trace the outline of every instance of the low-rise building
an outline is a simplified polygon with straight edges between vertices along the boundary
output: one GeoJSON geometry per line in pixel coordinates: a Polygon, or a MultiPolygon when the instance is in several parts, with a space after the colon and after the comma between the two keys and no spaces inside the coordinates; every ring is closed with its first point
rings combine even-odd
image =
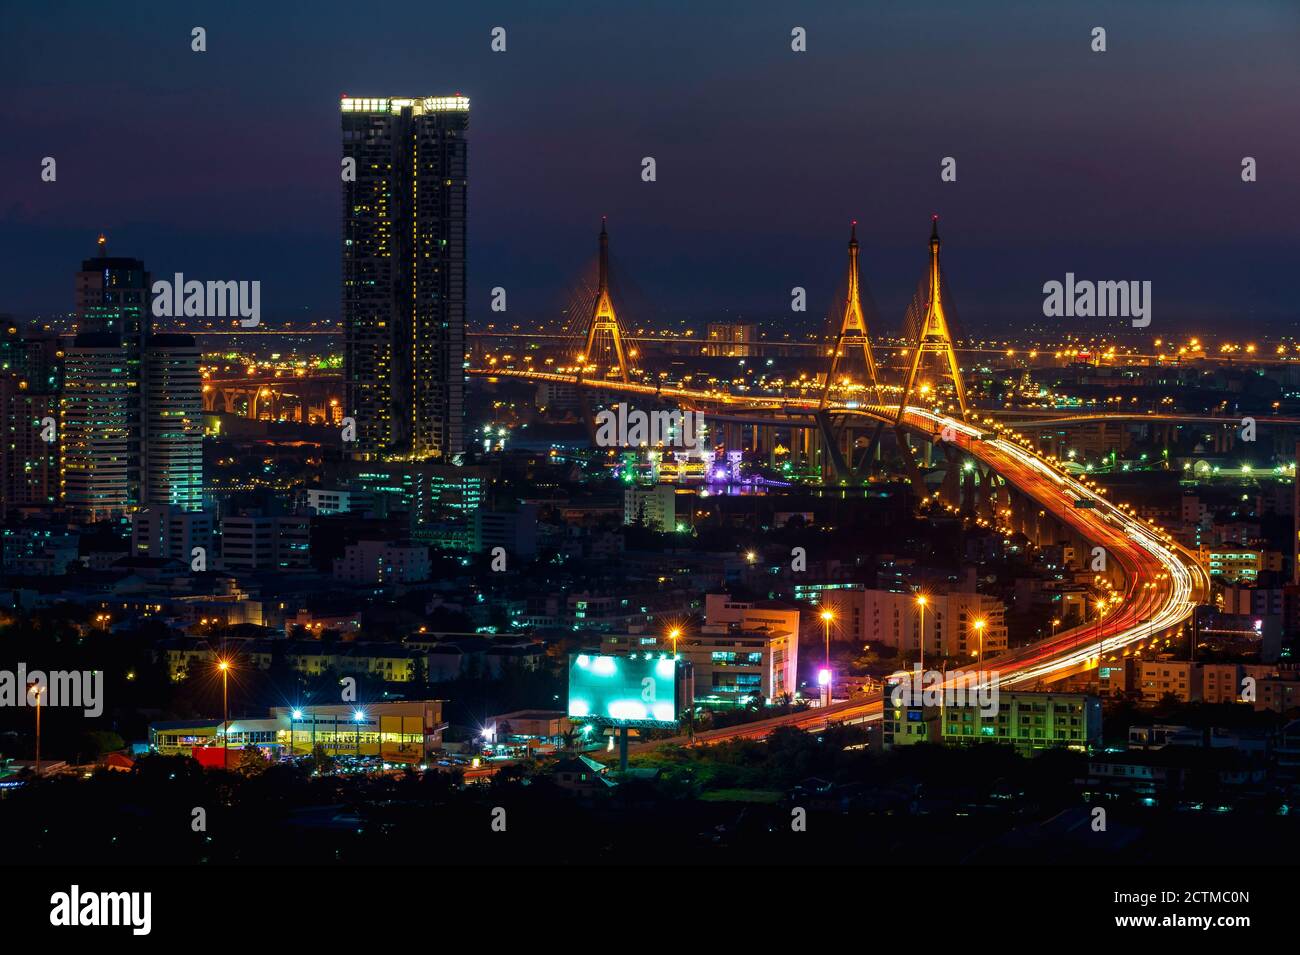
{"type": "Polygon", "coordinates": [[[512,510],[493,510],[479,509],[474,512],[472,520],[473,536],[473,548],[475,552],[489,554],[497,547],[503,548],[510,556],[529,560],[537,553],[537,505],[524,502],[512,510]]]}
{"type": "Polygon", "coordinates": [[[1004,690],[999,693],[994,713],[988,714],[972,703],[945,707],[942,716],[941,740],[946,744],[970,745],[987,742],[1006,744],[1027,751],[1061,747],[1085,751],[1101,742],[1102,714],[1100,698],[1084,694],[1004,690]]]}
{"type": "Polygon", "coordinates": [[[424,544],[366,540],[346,546],[343,558],[335,558],[333,570],[334,579],[353,584],[415,583],[429,580],[431,565],[428,547],[424,544]]]}
{"type": "Polygon", "coordinates": [[[1264,555],[1260,550],[1236,545],[1211,546],[1202,544],[1198,551],[1199,562],[1209,575],[1233,582],[1253,582],[1265,567],[1264,555]]]}
{"type": "Polygon", "coordinates": [[[267,572],[302,570],[309,568],[310,548],[310,517],[303,515],[273,515],[250,514],[225,516],[221,522],[222,546],[221,565],[225,570],[267,572]]]}
{"type": "Polygon", "coordinates": [[[894,647],[905,653],[916,651],[921,644],[920,630],[923,625],[925,653],[967,659],[986,658],[1006,650],[1008,637],[1004,605],[994,597],[976,593],[959,592],[926,594],[924,609],[918,602],[918,594],[883,590],[835,590],[824,593],[822,602],[835,616],[832,626],[832,639],[846,637],[853,642],[894,647]]]}
{"type": "Polygon", "coordinates": [[[676,500],[677,492],[673,485],[665,484],[657,484],[650,487],[632,486],[627,487],[624,492],[624,525],[632,525],[639,521],[648,527],[661,531],[670,532],[676,529],[676,500]]]}
{"type": "Polygon", "coordinates": [[[601,641],[601,653],[616,656],[632,651],[676,652],[694,666],[695,702],[712,705],[744,705],[756,698],[770,703],[784,696],[794,697],[797,689],[798,631],[796,610],[793,630],[779,629],[762,620],[764,615],[788,612],[783,608],[764,610],[761,602],[743,611],[740,620],[706,625],[698,632],[682,632],[675,641],[668,633],[642,633],[607,635],[601,641]]]}
{"type": "Polygon", "coordinates": [[[388,762],[421,763],[441,744],[441,735],[446,726],[442,718],[442,700],[414,700],[406,701],[329,705],[280,706],[271,708],[267,717],[233,718],[226,725],[220,718],[152,723],[149,729],[151,751],[169,755],[193,755],[196,749],[227,748],[232,752],[254,745],[270,757],[310,755],[319,746],[330,756],[378,757],[388,762]]]}

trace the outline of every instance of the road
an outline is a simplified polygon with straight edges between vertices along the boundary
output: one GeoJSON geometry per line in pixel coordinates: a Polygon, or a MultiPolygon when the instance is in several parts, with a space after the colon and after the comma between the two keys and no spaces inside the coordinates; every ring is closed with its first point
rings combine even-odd
{"type": "MultiPolygon", "coordinates": [[[[991,659],[978,678],[981,684],[995,683],[1002,689],[1025,689],[1057,680],[1095,666],[1099,656],[1123,651],[1185,621],[1209,592],[1209,578],[1190,553],[1154,528],[1111,503],[1086,484],[1056,470],[1017,440],[980,440],[981,430],[954,419],[912,406],[905,417],[905,425],[933,436],[950,427],[960,447],[987,465],[1066,524],[1106,551],[1108,561],[1117,561],[1124,573],[1124,591],[1118,604],[1103,617],[991,659]],[[1076,507],[1076,500],[1090,500],[1092,508],[1076,507]]],[[[816,732],[830,723],[856,723],[879,719],[883,710],[880,692],[825,707],[695,735],[695,746],[735,739],[761,739],[783,725],[816,732]]],[[[691,743],[684,737],[641,744],[638,752],[665,745],[691,743]]],[[[862,409],[865,415],[879,417],[886,409],[862,409]]]]}
{"type": "MultiPolygon", "coordinates": [[[[908,406],[901,424],[934,440],[946,432],[955,443],[1095,545],[1105,547],[1108,561],[1117,562],[1123,572],[1124,590],[1118,604],[1103,617],[993,658],[980,682],[996,682],[999,687],[1024,689],[1058,680],[1096,665],[1099,655],[1124,651],[1188,620],[1195,607],[1209,596],[1209,579],[1192,554],[1167,535],[1105,499],[1086,480],[1070,476],[1033,452],[1030,442],[1010,430],[994,438],[994,427],[973,425],[918,406],[908,406]],[[1088,508],[1075,506],[1080,500],[1092,503],[1088,508]]],[[[571,374],[477,370],[472,373],[575,383],[606,390],[747,407],[755,411],[806,414],[816,411],[816,399],[758,399],[724,393],[575,379],[571,374]]],[[[695,735],[693,744],[700,745],[732,739],[760,739],[782,725],[817,731],[831,722],[858,722],[879,719],[883,705],[879,693],[820,708],[695,735]]],[[[833,413],[894,422],[895,408],[863,406],[831,409],[833,413]]],[[[688,742],[685,736],[640,744],[638,751],[688,742]]]]}

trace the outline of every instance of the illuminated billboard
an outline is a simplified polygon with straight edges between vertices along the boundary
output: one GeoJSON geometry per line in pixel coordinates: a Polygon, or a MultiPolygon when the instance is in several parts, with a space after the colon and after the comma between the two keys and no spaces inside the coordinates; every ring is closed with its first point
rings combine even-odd
{"type": "Polygon", "coordinates": [[[689,681],[680,678],[687,665],[671,655],[656,652],[621,655],[579,654],[570,657],[568,716],[572,719],[598,725],[644,727],[671,727],[679,721],[681,693],[689,681]]]}

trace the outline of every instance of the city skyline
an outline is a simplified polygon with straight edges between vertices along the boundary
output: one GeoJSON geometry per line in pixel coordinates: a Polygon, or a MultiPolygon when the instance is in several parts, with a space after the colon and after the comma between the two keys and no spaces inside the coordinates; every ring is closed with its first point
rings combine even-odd
{"type": "MultiPolygon", "coordinates": [[[[64,279],[36,262],[80,253],[100,230],[162,274],[239,275],[264,282],[268,317],[338,317],[335,211],[336,95],[387,96],[405,89],[467,94],[476,105],[482,195],[471,182],[467,311],[472,327],[488,318],[491,288],[509,287],[512,311],[526,321],[555,316],[588,259],[591,223],[608,214],[652,316],[777,318],[793,285],[807,287],[813,305],[831,300],[838,278],[825,253],[849,219],[858,219],[864,279],[879,303],[886,332],[899,326],[917,265],[910,233],[916,218],[939,212],[964,253],[954,275],[963,314],[992,331],[1041,315],[1042,284],[1067,273],[1153,282],[1158,313],[1171,321],[1258,323],[1258,334],[1291,329],[1296,314],[1283,276],[1300,243],[1293,219],[1300,134],[1267,91],[1294,86],[1296,65],[1283,54],[1300,27],[1290,4],[1236,5],[1218,18],[1161,19],[1155,7],[1102,6],[1089,14],[1109,24],[1110,48],[1102,55],[1088,50],[1088,22],[1017,3],[973,10],[952,4],[923,31],[908,12],[821,9],[805,17],[811,54],[790,52],[791,13],[760,4],[742,26],[722,14],[666,5],[676,15],[659,19],[621,10],[591,34],[574,29],[578,12],[503,10],[491,18],[453,9],[437,16],[435,71],[410,54],[366,69],[336,49],[325,15],[280,32],[274,49],[244,34],[231,48],[214,42],[237,9],[212,13],[213,47],[195,61],[183,42],[162,59],[213,112],[180,110],[156,97],[155,57],[124,67],[96,98],[172,110],[167,155],[123,168],[114,156],[84,151],[104,121],[51,86],[20,87],[0,110],[32,155],[3,154],[0,173],[14,188],[0,215],[0,279],[16,289],[10,310],[46,314],[65,309],[64,279]],[[1199,94],[1194,115],[1163,108],[1156,89],[1199,94]],[[285,76],[276,58],[292,54],[300,67],[289,83],[257,86],[241,75],[285,76]],[[492,53],[490,29],[499,20],[509,28],[507,52],[492,53]],[[54,114],[74,120],[42,143],[42,117],[54,114]],[[57,183],[41,182],[39,160],[63,157],[57,183]],[[928,47],[947,58],[944,70],[918,68],[928,47]],[[1258,181],[1241,182],[1243,156],[1258,160],[1258,181]],[[658,160],[657,182],[639,179],[645,155],[658,160]],[[942,158],[956,159],[956,182],[939,181],[942,158]],[[685,80],[666,63],[708,63],[685,80]],[[792,134],[756,139],[753,131],[771,122],[792,134]],[[225,71],[226,56],[247,59],[257,70],[225,71]],[[1051,87],[1036,83],[1051,63],[1051,87]],[[656,42],[627,44],[638,33],[656,42]],[[270,156],[254,144],[276,142],[270,156]]],[[[166,47],[157,31],[190,29],[175,11],[146,26],[129,20],[105,24],[118,45],[166,47]]],[[[79,23],[63,30],[78,70],[93,70],[100,56],[79,23]]],[[[56,25],[18,16],[14,36],[56,25]]],[[[21,68],[31,54],[20,48],[10,62],[21,68]]],[[[259,10],[269,26],[285,14],[259,10]]]]}
{"type": "MultiPolygon", "coordinates": [[[[916,869],[1000,885],[1019,932],[1075,898],[1079,927],[1247,928],[1275,917],[1300,836],[1300,319],[1289,284],[1300,246],[1299,131],[1284,118],[1300,12],[1266,0],[1168,15],[1164,4],[869,6],[834,2],[699,9],[677,1],[602,7],[582,0],[562,10],[426,6],[95,10],[79,5],[18,17],[17,90],[0,112],[27,159],[1,154],[0,282],[0,826],[27,878],[0,903],[7,930],[109,925],[177,939],[195,934],[195,898],[249,898],[305,938],[357,927],[388,941],[392,919],[446,899],[423,878],[391,880],[323,910],[350,866],[534,866],[857,866],[883,899],[916,869]],[[273,865],[267,902],[237,888],[273,865]]],[[[556,885],[544,881],[448,918],[551,903],[556,885]]],[[[910,894],[929,911],[957,900],[942,878],[910,894]]]]}

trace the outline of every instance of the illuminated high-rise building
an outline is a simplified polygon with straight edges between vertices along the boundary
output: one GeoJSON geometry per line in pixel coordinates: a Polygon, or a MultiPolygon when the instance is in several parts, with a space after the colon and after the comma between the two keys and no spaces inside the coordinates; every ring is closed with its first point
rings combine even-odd
{"type": "Polygon", "coordinates": [[[75,304],[79,332],[116,335],[120,338],[130,361],[138,368],[151,328],[151,280],[143,262],[137,259],[107,256],[107,238],[102,235],[97,239],[98,257],[83,260],[81,269],[76,275],[75,304]]]}
{"type": "Polygon", "coordinates": [[[0,316],[0,517],[6,517],[23,508],[49,508],[57,505],[59,496],[58,385],[59,380],[57,343],[53,338],[25,337],[16,322],[0,316]]]}
{"type": "Polygon", "coordinates": [[[146,347],[143,379],[145,424],[143,464],[143,504],[174,505],[186,511],[201,510],[203,489],[202,414],[202,384],[200,370],[200,351],[193,337],[188,335],[165,334],[151,336],[146,347]]]}
{"type": "Polygon", "coordinates": [[[345,330],[345,413],[356,421],[355,453],[364,458],[452,459],[464,450],[465,285],[468,98],[460,97],[342,98],[343,188],[342,306],[345,330]]]}
{"type": "Polygon", "coordinates": [[[122,519],[141,502],[144,414],[142,398],[142,361],[151,326],[151,280],[142,260],[107,256],[105,236],[98,238],[98,256],[85,260],[76,276],[75,301],[79,334],[66,351],[60,407],[61,493],[64,503],[82,520],[122,519]]]}
{"type": "Polygon", "coordinates": [[[120,336],[112,333],[81,333],[66,351],[64,365],[64,390],[61,396],[59,430],[61,461],[61,498],[76,518],[87,521],[124,520],[139,502],[139,409],[138,376],[120,336]]]}

